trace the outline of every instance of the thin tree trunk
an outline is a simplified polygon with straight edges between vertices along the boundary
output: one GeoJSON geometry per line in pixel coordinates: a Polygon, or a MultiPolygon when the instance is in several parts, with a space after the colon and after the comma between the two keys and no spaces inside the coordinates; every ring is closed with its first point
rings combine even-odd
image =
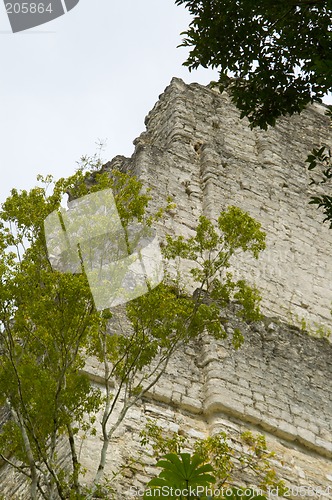
{"type": "Polygon", "coordinates": [[[20,428],[22,437],[23,439],[24,445],[28,460],[31,476],[31,481],[30,490],[31,500],[37,500],[38,482],[38,475],[36,466],[28,435],[22,418],[10,404],[9,404],[14,420],[20,428]]]}
{"type": "Polygon", "coordinates": [[[75,445],[75,441],[73,431],[70,423],[69,425],[68,423],[67,428],[69,437],[69,441],[71,452],[72,461],[73,467],[73,477],[74,489],[77,494],[81,493],[80,492],[79,475],[80,464],[79,464],[75,445]]]}

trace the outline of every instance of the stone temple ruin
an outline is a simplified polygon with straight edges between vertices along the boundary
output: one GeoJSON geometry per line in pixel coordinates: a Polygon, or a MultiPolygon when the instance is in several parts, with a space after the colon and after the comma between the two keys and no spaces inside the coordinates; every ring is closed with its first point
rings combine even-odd
{"type": "MultiPolygon", "coordinates": [[[[182,80],[174,78],[146,119],[146,130],[134,141],[135,151],[131,158],[118,156],[106,165],[105,169],[117,168],[132,172],[152,189],[153,203],[158,207],[168,194],[176,201],[177,207],[159,230],[161,236],[165,233],[190,235],[201,213],[214,220],[229,204],[239,206],[261,223],[267,235],[267,248],[258,260],[243,258],[233,264],[251,283],[255,283],[262,292],[264,321],[244,326],[245,343],[239,351],[232,350],[226,341],[201,341],[199,346],[193,345],[177,355],[169,366],[166,374],[141,404],[130,411],[117,435],[106,465],[111,471],[115,462],[125,461],[139,450],[139,433],[148,418],[154,418],[165,429],[183,431],[193,438],[207,436],[224,429],[231,434],[248,429],[266,434],[268,447],[280,456],[284,465],[276,465],[279,474],[289,487],[304,486],[323,490],[320,495],[302,494],[300,498],[332,498],[332,345],[326,339],[310,336],[297,326],[304,321],[311,332],[331,326],[332,278],[332,234],[315,207],[308,204],[310,191],[305,159],[312,147],[332,143],[332,134],[323,106],[314,105],[300,115],[280,119],[276,127],[267,131],[250,130],[226,94],[197,84],[186,85],[182,80]]],[[[102,441],[97,437],[84,441],[81,461],[89,471],[96,462],[102,441]]],[[[127,492],[130,486],[143,487],[152,471],[150,461],[121,486],[127,492]]],[[[4,493],[11,491],[9,498],[23,498],[22,487],[14,486],[2,470],[0,477],[4,493]]],[[[98,365],[92,360],[88,369],[94,383],[98,384],[98,365]]],[[[129,492],[120,498],[131,498],[129,492]]]]}

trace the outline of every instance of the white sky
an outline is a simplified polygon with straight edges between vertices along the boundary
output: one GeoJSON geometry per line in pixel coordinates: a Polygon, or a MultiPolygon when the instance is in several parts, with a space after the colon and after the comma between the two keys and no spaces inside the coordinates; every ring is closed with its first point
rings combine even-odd
{"type": "Polygon", "coordinates": [[[96,143],[98,139],[107,140],[107,146],[102,158],[109,160],[119,153],[129,157],[133,151],[132,141],[145,129],[143,120],[173,76],[182,77],[187,83],[195,81],[204,85],[217,78],[217,72],[201,69],[191,73],[181,65],[186,58],[187,50],[176,48],[181,41],[180,32],[185,30],[189,23],[189,15],[185,9],[174,5],[174,0],[80,0],[79,4],[67,14],[40,27],[12,35],[3,2],[0,3],[0,203],[8,196],[12,187],[28,189],[35,185],[37,173],[52,173],[56,178],[73,174],[80,157],[85,154],[92,155],[97,151],[96,143]]]}
{"type": "Polygon", "coordinates": [[[189,17],[185,9],[175,6],[173,0],[81,0],[73,10],[51,22],[25,32],[12,34],[3,2],[0,2],[0,62],[0,202],[8,196],[12,187],[28,189],[34,185],[37,173],[52,173],[57,177],[71,175],[77,167],[76,163],[83,154],[93,155],[97,150],[96,143],[98,139],[107,140],[107,147],[102,157],[109,160],[119,153],[129,157],[133,151],[132,141],[145,129],[144,119],[174,75],[180,77],[187,82],[194,81],[205,84],[217,77],[216,72],[202,70],[191,74],[182,65],[188,51],[176,48],[181,40],[180,32],[188,27],[189,17]]]}

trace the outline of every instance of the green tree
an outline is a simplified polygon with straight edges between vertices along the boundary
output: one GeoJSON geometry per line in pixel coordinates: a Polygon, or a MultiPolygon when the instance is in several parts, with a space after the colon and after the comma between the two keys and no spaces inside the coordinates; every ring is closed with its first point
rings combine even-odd
{"type": "Polygon", "coordinates": [[[290,2],[265,0],[175,0],[176,5],[185,5],[193,17],[182,44],[191,48],[188,59],[184,64],[193,70],[199,66],[219,69],[219,80],[217,84],[221,89],[228,88],[233,101],[241,112],[241,117],[246,116],[249,120],[251,127],[258,126],[264,129],[269,125],[274,125],[278,116],[301,112],[309,102],[318,101],[332,89],[332,0],[291,0],[290,2]]]}
{"type": "MultiPolygon", "coordinates": [[[[106,455],[114,433],[124,419],[129,409],[157,383],[175,352],[204,331],[218,338],[227,336],[219,317],[220,307],[235,298],[239,304],[239,314],[250,321],[257,317],[260,297],[257,291],[249,287],[244,280],[234,281],[227,269],[232,255],[239,251],[251,252],[256,258],[265,245],[265,235],[249,215],[233,207],[221,214],[216,227],[204,217],[200,219],[195,236],[188,240],[168,237],[163,249],[165,261],[189,258],[195,263],[191,273],[199,286],[199,293],[193,297],[181,283],[181,273],[172,278],[168,272],[160,285],[122,307],[101,311],[96,310],[82,262],[81,273],[69,274],[54,270],[49,259],[44,232],[44,219],[59,208],[64,192],[75,198],[111,187],[124,230],[134,221],[150,227],[161,216],[162,210],[151,216],[146,211],[150,196],[136,178],[114,170],[110,174],[100,169],[101,165],[86,161],[92,173],[80,168],[74,176],[55,182],[51,191],[52,177],[40,178],[44,185],[27,192],[14,190],[2,206],[0,216],[0,404],[7,408],[11,417],[0,430],[0,455],[3,461],[25,476],[30,481],[30,495],[33,500],[39,495],[48,500],[90,498],[100,490],[105,474],[106,455]],[[103,444],[93,483],[86,488],[82,486],[82,469],[79,453],[80,431],[96,434],[96,411],[102,411],[101,434],[103,444]],[[94,389],[83,369],[89,356],[96,356],[104,368],[104,392],[94,389]],[[66,447],[71,461],[64,463],[62,447],[66,447]]],[[[237,348],[242,342],[241,332],[235,332],[233,342],[237,348]]]]}
{"type": "Polygon", "coordinates": [[[0,403],[8,409],[11,417],[3,426],[0,433],[0,452],[2,460],[30,479],[30,498],[37,498],[37,493],[46,498],[80,498],[82,491],[80,480],[81,467],[78,459],[77,436],[79,430],[93,431],[94,413],[105,403],[100,391],[94,389],[83,369],[88,355],[107,326],[111,312],[97,312],[84,271],[78,274],[62,273],[54,270],[49,260],[44,233],[44,220],[50,213],[59,208],[62,197],[67,192],[74,198],[106,188],[113,188],[123,224],[128,224],[134,218],[141,222],[150,196],[140,193],[142,185],[133,178],[115,171],[111,177],[106,173],[86,172],[80,169],[73,177],[56,181],[51,192],[47,195],[52,183],[52,177],[40,178],[45,186],[33,188],[30,192],[12,190],[11,195],[2,206],[0,232],[0,346],[0,403]],[[72,465],[63,464],[63,457],[59,456],[62,444],[68,445],[72,465]]]}

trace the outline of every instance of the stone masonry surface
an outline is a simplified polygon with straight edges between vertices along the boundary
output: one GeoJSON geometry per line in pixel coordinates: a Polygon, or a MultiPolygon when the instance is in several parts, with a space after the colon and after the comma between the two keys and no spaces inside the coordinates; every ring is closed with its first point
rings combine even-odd
{"type": "Polygon", "coordinates": [[[239,114],[227,95],[196,84],[187,85],[181,80],[174,78],[146,119],[147,130],[135,141],[136,148],[132,159],[117,157],[111,164],[133,170],[152,190],[152,194],[157,205],[163,203],[166,194],[172,195],[177,205],[177,211],[166,221],[165,229],[174,233],[189,234],[196,225],[198,216],[203,214],[213,219],[229,205],[239,206],[260,222],[267,234],[267,249],[258,261],[245,256],[237,258],[233,266],[263,290],[263,310],[268,314],[275,314],[287,320],[291,317],[305,320],[312,324],[331,324],[332,280],[332,234],[315,207],[309,204],[309,175],[304,161],[313,147],[322,144],[331,144],[332,132],[322,106],[311,107],[300,115],[281,119],[276,126],[266,132],[259,130],[250,130],[246,121],[239,119],[239,114]]]}
{"type": "MultiPolygon", "coordinates": [[[[280,459],[274,464],[279,475],[291,489],[288,498],[332,498],[332,344],[325,339],[312,338],[299,328],[290,324],[304,318],[313,331],[319,324],[331,327],[332,275],[332,232],[322,221],[317,209],[309,205],[308,175],[304,162],[311,147],[332,143],[332,134],[322,106],[311,107],[299,116],[280,120],[276,127],[266,132],[250,130],[226,95],[197,84],[186,85],[184,81],[174,78],[146,119],[146,129],[135,142],[136,147],[132,158],[117,157],[104,166],[106,170],[116,167],[135,174],[152,189],[153,207],[164,205],[166,195],[172,195],[177,206],[158,229],[161,239],[165,233],[191,235],[201,213],[215,220],[220,211],[230,205],[239,206],[260,222],[267,234],[267,249],[259,260],[238,257],[233,263],[235,273],[245,277],[262,291],[264,320],[250,324],[240,323],[233,309],[227,312],[229,319],[228,333],[240,327],[245,339],[243,347],[235,352],[228,341],[211,341],[204,336],[174,357],[165,375],[139,405],[131,409],[124,423],[118,430],[108,455],[107,475],[132,457],[138,457],[141,450],[139,433],[149,418],[153,419],[166,430],[182,432],[192,440],[224,430],[232,437],[245,430],[265,433],[269,449],[275,451],[280,459]],[[308,493],[299,493],[299,486],[308,487],[308,493]]],[[[141,466],[127,474],[118,484],[118,498],[134,498],[135,488],[142,488],[155,471],[152,467],[155,461],[148,449],[141,466]]],[[[87,480],[94,475],[101,446],[99,434],[82,441],[81,460],[87,471],[87,480]]],[[[0,471],[0,490],[6,500],[27,498],[25,487],[4,466],[0,471]]],[[[99,365],[93,358],[86,368],[94,384],[99,385],[99,365]]]]}
{"type": "MultiPolygon", "coordinates": [[[[148,419],[153,419],[165,430],[182,432],[193,440],[225,430],[231,438],[246,430],[267,435],[268,448],[277,453],[278,460],[273,464],[278,474],[295,493],[301,487],[308,488],[308,495],[301,494],[301,498],[331,498],[332,488],[332,423],[331,419],[332,409],[332,345],[324,339],[312,338],[295,327],[291,327],[277,318],[265,317],[262,321],[249,324],[241,323],[230,310],[228,331],[236,327],[241,328],[245,338],[244,346],[236,352],[228,340],[220,341],[208,341],[205,336],[178,354],[169,366],[166,374],[147,396],[140,406],[131,411],[128,418],[116,436],[115,446],[109,454],[109,474],[115,463],[126,462],[132,456],[138,457],[141,450],[139,433],[148,419]],[[314,491],[323,493],[312,496],[314,491]]],[[[135,474],[130,474],[118,484],[119,495],[133,488],[142,489],[153,469],[153,457],[145,452],[143,456],[144,467],[135,474]]],[[[89,471],[93,471],[97,462],[100,444],[90,439],[83,444],[82,456],[89,471]]],[[[244,480],[241,474],[238,478],[240,484],[244,480]]],[[[288,497],[297,498],[296,494],[288,497]]]]}

